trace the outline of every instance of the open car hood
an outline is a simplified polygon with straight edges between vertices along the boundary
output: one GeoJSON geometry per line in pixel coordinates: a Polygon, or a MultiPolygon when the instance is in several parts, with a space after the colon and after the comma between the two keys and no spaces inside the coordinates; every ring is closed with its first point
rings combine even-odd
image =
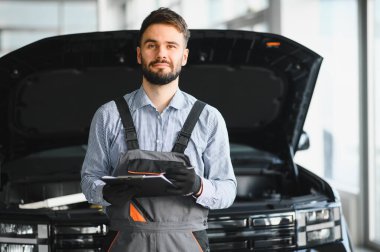
{"type": "MultiPolygon", "coordinates": [[[[46,38],[16,50],[0,58],[0,152],[5,159],[11,159],[37,151],[71,145],[86,144],[91,118],[98,107],[104,103],[134,90],[141,85],[141,72],[136,60],[137,31],[111,31],[68,35],[46,38]]],[[[180,89],[185,91],[219,109],[226,121],[231,142],[245,144],[280,155],[285,145],[296,151],[322,60],[322,57],[301,45],[282,36],[266,33],[225,30],[192,30],[188,47],[190,51],[188,62],[180,76],[180,89]]]]}

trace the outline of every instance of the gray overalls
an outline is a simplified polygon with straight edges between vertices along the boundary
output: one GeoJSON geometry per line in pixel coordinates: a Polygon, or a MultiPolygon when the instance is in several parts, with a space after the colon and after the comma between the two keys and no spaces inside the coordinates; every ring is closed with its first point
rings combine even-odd
{"type": "MultiPolygon", "coordinates": [[[[168,252],[189,251],[187,252],[209,251],[206,229],[207,223],[208,209],[196,203],[193,196],[160,196],[158,197],[137,197],[127,202],[122,206],[111,206],[107,208],[107,213],[110,220],[110,229],[118,232],[110,232],[111,237],[108,247],[108,251],[117,252],[131,251],[136,252],[153,251],[168,252]]],[[[131,174],[148,174],[165,172],[167,168],[179,163],[191,166],[189,158],[184,153],[194,127],[205,105],[202,101],[196,101],[179,134],[171,152],[164,152],[148,151],[139,149],[137,135],[128,105],[124,97],[115,100],[126,134],[127,152],[122,156],[118,165],[112,175],[117,176],[131,174]]]]}

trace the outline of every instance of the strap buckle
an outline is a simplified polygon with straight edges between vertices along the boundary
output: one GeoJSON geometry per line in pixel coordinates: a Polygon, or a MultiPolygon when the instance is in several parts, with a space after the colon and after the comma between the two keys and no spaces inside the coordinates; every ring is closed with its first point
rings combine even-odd
{"type": "Polygon", "coordinates": [[[135,127],[128,127],[130,128],[125,128],[126,136],[126,140],[129,141],[133,141],[137,140],[137,135],[135,127]]]}
{"type": "Polygon", "coordinates": [[[190,139],[191,134],[188,133],[183,131],[180,131],[177,137],[176,143],[181,144],[179,145],[187,146],[190,139]]]}

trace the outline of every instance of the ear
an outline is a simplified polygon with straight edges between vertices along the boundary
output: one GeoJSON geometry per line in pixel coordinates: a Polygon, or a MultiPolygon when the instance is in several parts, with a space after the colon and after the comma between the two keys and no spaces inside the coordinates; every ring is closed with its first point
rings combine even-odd
{"type": "Polygon", "coordinates": [[[182,59],[182,66],[185,66],[187,63],[188,58],[189,50],[187,47],[184,51],[182,59]]]}
{"type": "Polygon", "coordinates": [[[137,53],[136,57],[137,55],[137,60],[138,64],[141,64],[142,60],[141,62],[141,48],[139,47],[137,47],[137,53]]]}

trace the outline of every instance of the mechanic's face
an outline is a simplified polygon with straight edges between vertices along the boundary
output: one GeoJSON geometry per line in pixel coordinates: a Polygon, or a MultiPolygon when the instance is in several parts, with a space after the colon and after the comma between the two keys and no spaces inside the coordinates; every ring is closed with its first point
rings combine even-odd
{"type": "Polygon", "coordinates": [[[177,79],[181,71],[181,67],[186,64],[188,56],[188,49],[185,48],[185,42],[184,35],[181,33],[173,26],[165,24],[153,24],[146,29],[141,39],[140,47],[137,47],[137,62],[142,65],[142,71],[145,79],[152,84],[159,85],[165,85],[177,79]]]}

